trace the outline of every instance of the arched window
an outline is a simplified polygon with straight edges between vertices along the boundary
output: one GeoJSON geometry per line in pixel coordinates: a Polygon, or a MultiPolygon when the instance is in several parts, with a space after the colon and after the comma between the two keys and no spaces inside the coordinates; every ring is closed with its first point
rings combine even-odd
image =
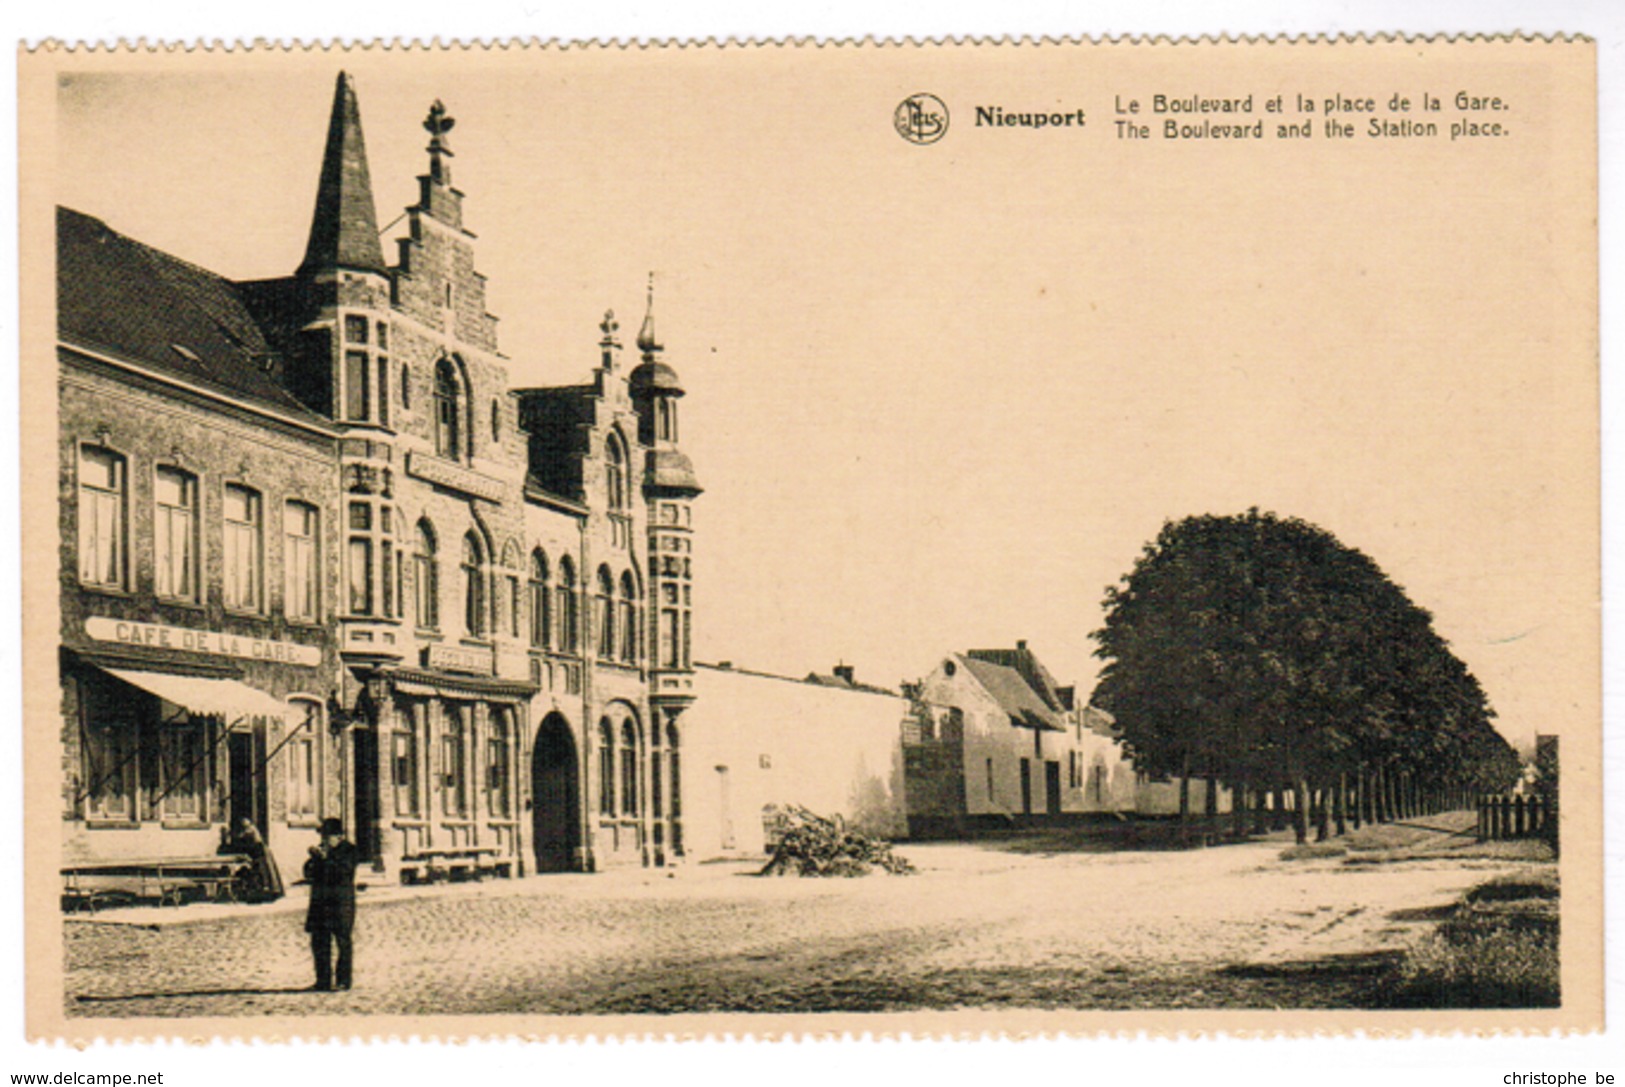
{"type": "Polygon", "coordinates": [[[503,606],[507,613],[507,624],[506,631],[509,636],[516,638],[520,636],[522,606],[520,582],[521,564],[517,545],[511,539],[504,549],[503,558],[504,597],[503,606]]]}
{"type": "Polygon", "coordinates": [[[501,418],[499,401],[493,400],[491,404],[490,422],[491,432],[491,441],[494,444],[500,441],[500,420],[501,418]]]}
{"type": "Polygon", "coordinates": [[[606,440],[606,485],[609,509],[614,510],[624,509],[627,504],[626,492],[627,458],[623,443],[619,435],[612,432],[606,440]]]}
{"type": "Polygon", "coordinates": [[[417,525],[417,549],[414,560],[416,589],[417,619],[418,627],[431,630],[439,628],[438,597],[438,578],[436,537],[432,527],[426,519],[417,525]]]}
{"type": "Polygon", "coordinates": [[[615,782],[615,768],[614,729],[606,717],[599,722],[599,811],[604,816],[613,816],[615,812],[614,796],[615,782]]]}
{"type": "Polygon", "coordinates": [[[607,566],[600,566],[597,573],[597,581],[596,610],[598,642],[597,650],[600,659],[613,660],[615,656],[616,632],[616,623],[613,578],[607,566]]]}
{"type": "Polygon", "coordinates": [[[624,571],[621,576],[620,588],[621,592],[620,606],[621,610],[621,659],[628,663],[635,663],[638,657],[639,637],[637,618],[637,598],[635,582],[631,571],[624,571]]]}
{"type": "Polygon", "coordinates": [[[441,456],[452,459],[461,459],[462,451],[460,420],[461,412],[461,381],[455,364],[449,358],[443,358],[436,364],[434,385],[436,450],[441,456]]]}
{"type": "Polygon", "coordinates": [[[561,651],[574,654],[579,651],[579,622],[576,589],[576,577],[573,563],[569,556],[564,556],[560,562],[556,594],[559,629],[558,646],[561,651]]]}
{"type": "Polygon", "coordinates": [[[620,809],[623,815],[633,815],[637,814],[638,787],[637,764],[637,740],[635,727],[631,720],[623,722],[621,731],[620,762],[621,779],[620,784],[620,809]]]}
{"type": "Polygon", "coordinates": [[[668,397],[662,397],[656,401],[657,438],[663,441],[674,442],[678,440],[676,429],[676,406],[668,397]]]}
{"type": "Polygon", "coordinates": [[[545,554],[538,549],[531,556],[531,641],[533,646],[540,648],[551,648],[553,643],[552,588],[550,584],[550,569],[545,554]]]}
{"type": "Polygon", "coordinates": [[[477,533],[469,531],[463,539],[462,570],[464,597],[464,630],[471,636],[482,636],[486,630],[486,609],[484,555],[477,533]]]}

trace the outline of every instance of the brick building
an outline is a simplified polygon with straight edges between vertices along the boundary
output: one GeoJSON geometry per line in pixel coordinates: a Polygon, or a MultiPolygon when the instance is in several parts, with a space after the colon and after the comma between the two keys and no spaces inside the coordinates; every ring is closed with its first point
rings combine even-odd
{"type": "Polygon", "coordinates": [[[682,851],[679,750],[693,693],[690,654],[694,470],[677,445],[680,383],[655,332],[652,289],[634,360],[624,359],[617,320],[606,313],[588,380],[567,387],[512,388],[452,173],[451,119],[438,101],[427,114],[428,160],[392,263],[384,259],[354,81],[338,77],[305,257],[289,277],[234,283],[124,238],[97,221],[63,210],[60,225],[63,531],[65,815],[75,847],[101,855],[195,851],[241,808],[285,856],[307,823],[336,814],[377,870],[407,879],[471,862],[511,873],[667,862],[682,851]],[[193,752],[203,773],[182,828],[169,784],[193,752]],[[133,688],[151,703],[133,730],[114,709],[133,688]],[[105,778],[103,763],[152,742],[157,754],[130,758],[122,777],[105,778]],[[196,734],[176,757],[170,720],[183,709],[196,734]],[[101,634],[112,629],[120,656],[109,656],[101,634]]]}

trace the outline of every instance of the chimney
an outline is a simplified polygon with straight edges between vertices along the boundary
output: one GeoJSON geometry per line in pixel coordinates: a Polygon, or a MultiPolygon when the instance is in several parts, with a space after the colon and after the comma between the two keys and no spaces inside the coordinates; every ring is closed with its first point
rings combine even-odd
{"type": "Polygon", "coordinates": [[[1019,651],[1025,651],[1027,648],[1027,642],[1023,639],[1018,639],[1016,643],[1016,649],[1019,651]]]}
{"type": "Polygon", "coordinates": [[[732,670],[734,666],[732,660],[722,660],[717,662],[716,667],[720,670],[732,670]]]}
{"type": "Polygon", "coordinates": [[[834,675],[843,680],[850,685],[855,685],[855,667],[844,663],[835,665],[832,670],[834,675]]]}

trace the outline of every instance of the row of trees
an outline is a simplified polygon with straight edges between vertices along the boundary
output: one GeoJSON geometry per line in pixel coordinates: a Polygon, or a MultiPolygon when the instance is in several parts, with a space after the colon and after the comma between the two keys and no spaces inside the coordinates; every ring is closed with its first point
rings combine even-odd
{"type": "Polygon", "coordinates": [[[1124,744],[1140,768],[1154,775],[1178,774],[1184,781],[1182,816],[1188,815],[1188,781],[1205,777],[1211,813],[1216,782],[1231,787],[1241,807],[1291,813],[1299,842],[1307,840],[1312,816],[1322,838],[1349,818],[1381,821],[1465,803],[1472,794],[1508,789],[1520,773],[1517,754],[1492,726],[1493,711],[1477,681],[1433,628],[1432,621],[1371,559],[1314,525],[1253,510],[1239,516],[1194,516],[1165,526],[1120,584],[1107,590],[1105,627],[1094,634],[1104,666],[1093,701],[1116,716],[1124,744]]]}

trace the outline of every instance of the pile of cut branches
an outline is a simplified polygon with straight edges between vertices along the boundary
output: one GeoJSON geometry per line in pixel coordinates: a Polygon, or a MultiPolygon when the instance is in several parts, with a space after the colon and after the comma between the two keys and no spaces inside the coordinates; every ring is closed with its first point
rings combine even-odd
{"type": "Polygon", "coordinates": [[[771,857],[758,875],[794,875],[806,877],[854,877],[867,875],[877,869],[891,875],[913,874],[915,870],[909,860],[893,853],[891,843],[850,830],[841,816],[824,817],[798,806],[790,806],[777,813],[778,840],[770,845],[771,857]]]}

